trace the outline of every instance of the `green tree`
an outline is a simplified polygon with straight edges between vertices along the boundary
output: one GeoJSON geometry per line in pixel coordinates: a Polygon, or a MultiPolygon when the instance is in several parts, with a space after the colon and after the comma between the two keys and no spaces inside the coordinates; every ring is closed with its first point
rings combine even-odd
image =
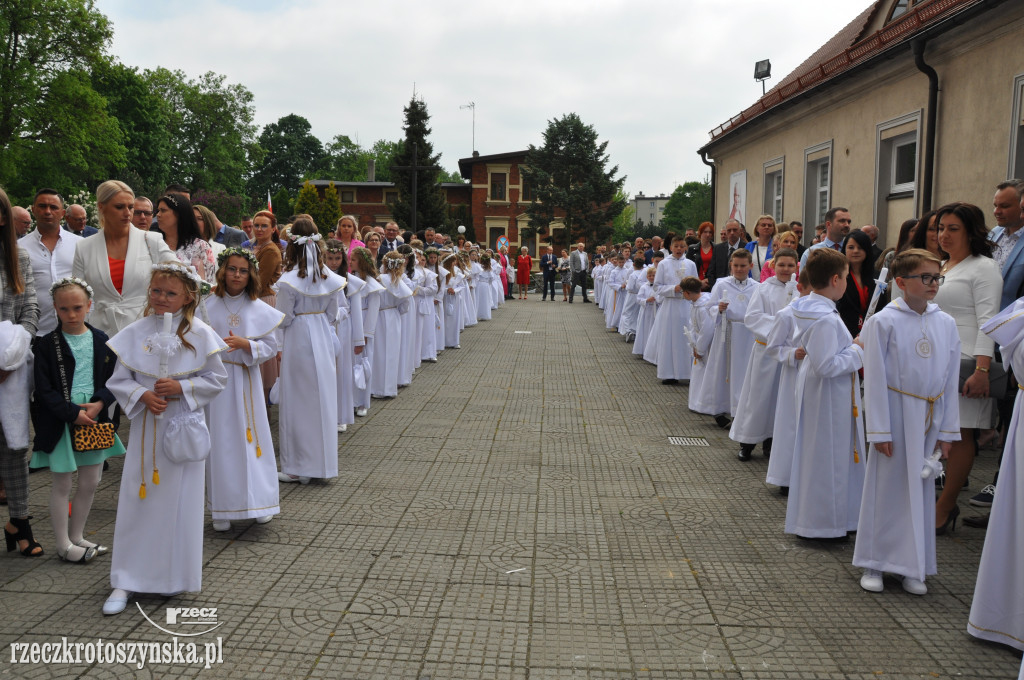
{"type": "Polygon", "coordinates": [[[308,214],[316,220],[316,215],[319,211],[319,195],[312,182],[308,181],[303,183],[295,200],[292,209],[294,214],[308,214]]]}
{"type": "Polygon", "coordinates": [[[105,102],[90,85],[87,73],[105,61],[112,34],[108,20],[90,0],[21,0],[0,2],[0,38],[4,42],[0,54],[0,180],[12,194],[27,193],[42,183],[64,190],[84,185],[94,172],[101,174],[104,167],[123,167],[125,150],[116,124],[107,113],[105,102]]]}
{"type": "MultiPolygon", "coordinates": [[[[391,170],[391,179],[398,190],[398,198],[392,207],[392,215],[402,229],[422,229],[428,226],[447,231],[452,225],[447,209],[447,202],[438,180],[439,170],[431,168],[419,170],[391,170]],[[417,179],[416,202],[412,205],[412,179],[414,175],[417,179]]],[[[427,138],[431,131],[428,126],[429,116],[425,102],[414,97],[404,109],[405,117],[405,138],[401,151],[395,159],[395,166],[412,166],[414,145],[416,149],[416,165],[421,166],[437,166],[441,154],[434,155],[432,145],[427,138]]]]}
{"type": "Polygon", "coordinates": [[[166,102],[171,113],[168,125],[173,131],[169,173],[170,181],[190,185],[192,189],[221,189],[233,194],[244,194],[246,175],[262,162],[263,152],[256,140],[256,127],[253,123],[254,109],[252,93],[241,84],[226,84],[226,76],[208,72],[196,80],[188,80],[182,71],[171,71],[161,67],[143,74],[152,89],[166,102]]]}
{"type": "Polygon", "coordinates": [[[325,236],[335,230],[338,222],[342,214],[340,204],[339,195],[334,182],[330,182],[328,186],[319,202],[319,210],[315,220],[321,233],[325,236]]]}
{"type": "MultiPolygon", "coordinates": [[[[293,200],[289,192],[286,188],[282,187],[272,196],[271,202],[274,214],[278,217],[280,223],[289,216],[293,214],[293,200]]],[[[265,209],[265,204],[261,200],[255,205],[260,205],[260,209],[265,209]]],[[[254,200],[260,200],[257,196],[254,200]]]]}
{"type": "Polygon", "coordinates": [[[605,170],[609,159],[606,153],[607,142],[598,143],[598,136],[593,127],[583,123],[577,114],[571,113],[562,118],[550,121],[543,135],[544,143],[542,147],[530,146],[521,170],[526,180],[534,189],[534,199],[527,210],[531,222],[523,235],[530,237],[553,222],[560,221],[565,225],[571,243],[583,240],[593,243],[603,243],[613,232],[613,220],[626,208],[626,198],[620,193],[626,177],[616,177],[618,166],[605,170]]]}
{"type": "Polygon", "coordinates": [[[269,189],[272,193],[282,187],[295,187],[322,162],[325,154],[323,145],[311,132],[311,126],[308,120],[296,114],[289,114],[264,127],[258,139],[258,143],[265,155],[263,161],[254,171],[248,182],[249,192],[254,195],[265,195],[269,189]]]}
{"type": "Polygon", "coordinates": [[[636,211],[629,203],[628,195],[624,190],[620,189],[615,195],[615,201],[624,201],[626,205],[620,214],[613,219],[613,230],[611,236],[612,240],[620,243],[624,241],[632,241],[635,237],[634,223],[636,218],[636,211]]]}
{"type": "Polygon", "coordinates": [[[170,113],[166,102],[154,92],[138,69],[115,62],[103,62],[94,67],[91,73],[92,86],[106,99],[108,112],[117,120],[126,153],[124,168],[120,170],[112,168],[104,176],[126,181],[139,195],[156,196],[171,181],[168,173],[172,145],[168,125],[170,113]]]}
{"type": "Polygon", "coordinates": [[[672,230],[677,234],[683,234],[687,228],[696,229],[701,222],[710,220],[711,214],[711,190],[710,183],[706,178],[703,182],[690,181],[676,187],[666,204],[662,217],[660,228],[662,234],[672,230]]]}

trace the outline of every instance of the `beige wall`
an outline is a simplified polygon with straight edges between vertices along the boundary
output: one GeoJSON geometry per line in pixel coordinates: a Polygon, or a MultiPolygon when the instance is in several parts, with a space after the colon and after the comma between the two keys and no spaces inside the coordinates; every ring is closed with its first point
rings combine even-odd
{"type": "MultiPolygon", "coordinates": [[[[746,224],[750,225],[764,207],[764,162],[785,156],[783,219],[805,221],[805,149],[832,140],[831,204],[850,208],[855,227],[875,221],[882,230],[882,241],[894,244],[900,223],[918,212],[928,78],[915,67],[909,45],[900,48],[899,56],[847,79],[825,91],[722,139],[708,152],[717,165],[716,220],[723,224],[730,208],[729,176],[740,170],[747,170],[746,224]],[[886,200],[888,190],[876,192],[879,124],[917,113],[921,122],[899,127],[903,130],[919,127],[917,190],[914,197],[886,200]]],[[[931,41],[924,57],[939,73],[940,87],[933,207],[956,199],[976,203],[989,215],[994,186],[1005,178],[1010,138],[1014,77],[1024,72],[1024,53],[1019,36],[1024,32],[1024,4],[1007,4],[931,41]]],[[[813,235],[812,224],[806,224],[805,234],[813,235]]]]}

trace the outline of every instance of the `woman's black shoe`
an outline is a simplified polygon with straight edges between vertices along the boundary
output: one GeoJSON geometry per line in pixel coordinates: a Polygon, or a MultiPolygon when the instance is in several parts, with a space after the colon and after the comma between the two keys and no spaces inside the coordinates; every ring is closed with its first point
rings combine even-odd
{"type": "Polygon", "coordinates": [[[936,527],[936,536],[944,535],[948,532],[951,533],[955,531],[957,518],[959,517],[960,511],[959,506],[955,506],[948,515],[946,522],[942,525],[936,527]]]}

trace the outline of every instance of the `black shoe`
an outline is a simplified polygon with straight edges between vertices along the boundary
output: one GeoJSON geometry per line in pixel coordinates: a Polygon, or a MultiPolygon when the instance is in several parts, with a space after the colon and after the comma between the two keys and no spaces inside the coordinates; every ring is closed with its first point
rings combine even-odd
{"type": "Polygon", "coordinates": [[[771,453],[772,449],[773,439],[768,437],[762,444],[762,452],[765,458],[770,458],[771,453]]]}
{"type": "Polygon", "coordinates": [[[729,427],[731,423],[730,419],[724,414],[719,414],[713,417],[717,425],[722,428],[725,429],[729,427]]]}
{"type": "Polygon", "coordinates": [[[634,333],[630,333],[627,335],[626,342],[629,343],[634,343],[636,338],[636,334],[634,333]]]}
{"type": "Polygon", "coordinates": [[[789,493],[789,487],[787,486],[780,486],[779,488],[779,492],[780,496],[784,497],[788,497],[789,493]]]}
{"type": "Polygon", "coordinates": [[[573,300],[571,299],[567,301],[571,304],[572,302],[573,304],[573,300]]]}
{"type": "Polygon", "coordinates": [[[963,520],[963,524],[973,528],[987,529],[989,523],[990,515],[985,515],[981,516],[977,516],[965,517],[963,520]]]}
{"type": "Polygon", "coordinates": [[[678,379],[665,379],[661,381],[663,385],[674,385],[678,383],[678,379]]]}
{"type": "Polygon", "coordinates": [[[737,456],[740,461],[750,461],[754,445],[742,444],[737,456]]]}
{"type": "Polygon", "coordinates": [[[955,531],[957,518],[959,517],[960,511],[959,506],[955,506],[948,515],[946,522],[942,525],[936,527],[936,536],[944,535],[948,532],[951,533],[955,531]]]}
{"type": "Polygon", "coordinates": [[[583,302],[586,303],[590,303],[591,301],[592,300],[584,299],[583,302]]]}

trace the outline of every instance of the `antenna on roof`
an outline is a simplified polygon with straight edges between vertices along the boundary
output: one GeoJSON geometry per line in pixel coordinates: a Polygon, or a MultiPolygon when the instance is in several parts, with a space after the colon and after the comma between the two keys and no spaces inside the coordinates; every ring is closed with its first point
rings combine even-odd
{"type": "Polygon", "coordinates": [[[771,68],[770,59],[757,61],[755,65],[754,80],[762,83],[762,94],[766,94],[766,88],[764,81],[771,78],[771,68]]]}

